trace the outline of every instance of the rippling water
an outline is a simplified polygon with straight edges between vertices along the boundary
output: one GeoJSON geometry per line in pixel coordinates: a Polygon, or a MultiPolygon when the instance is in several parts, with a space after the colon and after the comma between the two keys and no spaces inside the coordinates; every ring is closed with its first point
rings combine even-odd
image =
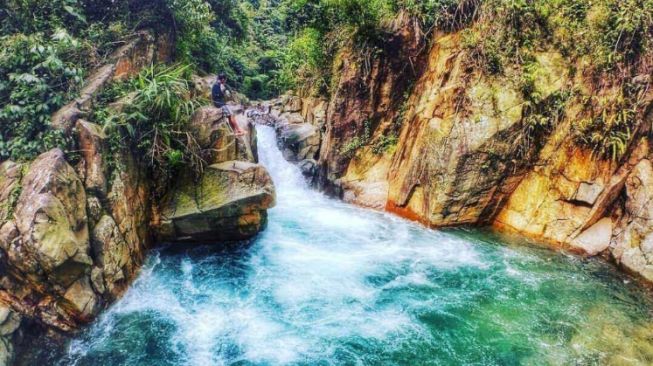
{"type": "Polygon", "coordinates": [[[153,253],[133,287],[101,319],[69,344],[65,355],[57,361],[63,365],[436,365],[650,364],[653,360],[653,333],[650,297],[600,260],[588,260],[510,241],[482,231],[433,231],[382,213],[359,209],[321,196],[306,187],[298,170],[284,161],[276,147],[272,129],[259,126],[259,140],[262,162],[270,169],[278,189],[278,206],[270,212],[269,228],[247,248],[234,249],[198,248],[183,251],[166,249],[153,253]]]}

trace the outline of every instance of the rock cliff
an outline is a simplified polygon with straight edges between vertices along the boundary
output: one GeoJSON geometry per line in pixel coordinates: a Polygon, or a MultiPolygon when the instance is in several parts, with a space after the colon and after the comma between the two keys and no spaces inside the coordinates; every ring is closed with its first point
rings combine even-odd
{"type": "Polygon", "coordinates": [[[91,121],[95,102],[101,90],[112,82],[135,75],[142,67],[170,60],[170,41],[143,31],[113,54],[109,62],[91,75],[78,98],[53,115],[53,124],[74,140],[80,155],[69,156],[60,149],[51,150],[26,163],[0,162],[0,364],[10,364],[22,341],[24,333],[46,332],[61,334],[73,332],[94,319],[99,312],[122,295],[136,276],[148,250],[156,243],[188,241],[206,243],[247,240],[265,228],[266,210],[275,204],[274,186],[266,170],[257,164],[255,131],[244,116],[242,105],[233,108],[242,127],[251,131],[247,137],[237,138],[230,133],[221,109],[206,107],[197,110],[188,130],[198,145],[208,166],[200,173],[180,170],[177,181],[162,183],[152,175],[143,159],[126,146],[113,150],[103,128],[91,121]]]}
{"type": "Polygon", "coordinates": [[[298,163],[318,135],[302,125],[309,123],[312,108],[321,115],[326,104],[325,122],[316,125],[321,132],[317,168],[312,179],[327,192],[359,205],[389,211],[432,227],[467,225],[491,225],[590,256],[601,255],[649,281],[653,281],[651,206],[651,151],[650,127],[653,122],[652,68],[644,62],[622,81],[607,79],[597,83],[589,59],[568,59],[553,46],[536,51],[530,61],[526,95],[523,70],[505,68],[501,74],[488,74],[469,61],[471,52],[465,47],[461,31],[435,33],[428,45],[422,44],[407,20],[400,17],[393,29],[396,54],[377,58],[368,70],[363,70],[354,52],[342,49],[337,59],[334,74],[338,82],[325,103],[315,106],[315,97],[287,96],[268,105],[287,158],[298,163]],[[608,120],[627,119],[627,127],[617,147],[611,145],[611,155],[599,149],[596,142],[615,138],[611,131],[597,131],[590,143],[582,136],[585,126],[598,118],[608,120]],[[624,97],[624,83],[637,101],[632,109],[619,106],[624,97]],[[293,110],[298,116],[282,116],[293,110]],[[416,65],[407,71],[406,65],[416,65]]]}

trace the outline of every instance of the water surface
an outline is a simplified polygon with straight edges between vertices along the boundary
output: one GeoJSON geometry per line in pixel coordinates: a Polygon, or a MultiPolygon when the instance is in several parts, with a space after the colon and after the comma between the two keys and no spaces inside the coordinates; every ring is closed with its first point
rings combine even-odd
{"type": "Polygon", "coordinates": [[[652,303],[648,295],[604,262],[557,253],[519,241],[509,241],[487,231],[433,231],[391,216],[353,207],[324,197],[310,190],[295,167],[285,162],[275,145],[273,130],[259,126],[259,149],[262,161],[272,173],[278,192],[278,206],[270,211],[269,227],[251,245],[233,249],[216,246],[154,252],[129,292],[86,331],[70,343],[59,365],[472,365],[653,364],[652,303]]]}

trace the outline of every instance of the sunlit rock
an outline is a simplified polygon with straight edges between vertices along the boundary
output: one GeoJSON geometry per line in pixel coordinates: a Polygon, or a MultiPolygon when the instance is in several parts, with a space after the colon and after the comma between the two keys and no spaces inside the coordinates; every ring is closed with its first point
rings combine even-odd
{"type": "Polygon", "coordinates": [[[261,165],[245,162],[233,161],[209,166],[199,180],[195,182],[190,178],[184,178],[169,195],[162,211],[162,222],[158,230],[160,239],[164,241],[179,241],[213,243],[226,240],[243,240],[251,238],[263,229],[267,222],[267,209],[273,207],[275,202],[274,186],[268,173],[261,165]]]}

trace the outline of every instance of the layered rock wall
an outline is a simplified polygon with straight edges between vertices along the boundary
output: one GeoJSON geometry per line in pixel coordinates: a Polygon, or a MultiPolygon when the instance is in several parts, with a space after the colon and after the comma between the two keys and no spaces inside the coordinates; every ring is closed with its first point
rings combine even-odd
{"type": "MultiPolygon", "coordinates": [[[[67,155],[59,149],[48,151],[31,162],[21,163],[6,161],[0,163],[0,365],[11,363],[24,333],[43,333],[62,334],[73,332],[96,318],[99,312],[122,295],[137,275],[149,249],[158,241],[210,243],[249,239],[265,228],[268,209],[275,203],[274,186],[266,170],[257,163],[255,130],[248,122],[240,105],[232,108],[241,127],[251,132],[245,137],[234,137],[220,108],[204,107],[197,111],[189,126],[190,135],[198,144],[206,166],[200,172],[181,169],[175,182],[159,182],[144,159],[126,146],[121,149],[111,148],[109,139],[101,126],[86,119],[91,117],[98,93],[110,83],[137,74],[143,67],[170,60],[171,43],[143,32],[115,52],[109,63],[92,73],[78,98],[53,115],[53,125],[74,139],[77,154],[67,155]]],[[[126,99],[113,107],[130,102],[126,99]]]]}
{"type": "MultiPolygon", "coordinates": [[[[651,189],[651,141],[649,135],[653,119],[652,70],[643,65],[627,83],[637,91],[638,105],[629,126],[628,140],[623,153],[616,159],[603,155],[579,141],[578,126],[589,118],[587,97],[609,101],[620,100],[619,83],[595,83],[586,60],[570,61],[552,47],[534,53],[530,67],[537,71],[530,75],[531,95],[538,95],[537,100],[528,99],[523,92],[523,81],[516,66],[497,75],[488,75],[471,63],[459,32],[436,34],[424,53],[416,56],[409,27],[396,27],[395,32],[396,48],[402,50],[389,62],[381,57],[372,64],[369,74],[363,73],[348,50],[341,51],[334,73],[338,82],[329,99],[319,150],[317,181],[324,190],[355,204],[389,211],[432,227],[464,225],[491,225],[587,255],[602,255],[653,282],[653,228],[648,214],[651,189]],[[412,87],[406,89],[389,75],[403,75],[400,64],[407,65],[415,60],[417,77],[412,87]],[[403,103],[392,95],[394,90],[409,91],[403,103]]],[[[308,121],[315,98],[293,98],[283,100],[278,110],[296,110],[302,118],[295,125],[308,121]]],[[[295,151],[287,157],[297,162],[295,151]]],[[[284,131],[282,127],[280,133],[283,147],[284,131]]],[[[619,110],[607,113],[627,113],[619,110]]]]}

